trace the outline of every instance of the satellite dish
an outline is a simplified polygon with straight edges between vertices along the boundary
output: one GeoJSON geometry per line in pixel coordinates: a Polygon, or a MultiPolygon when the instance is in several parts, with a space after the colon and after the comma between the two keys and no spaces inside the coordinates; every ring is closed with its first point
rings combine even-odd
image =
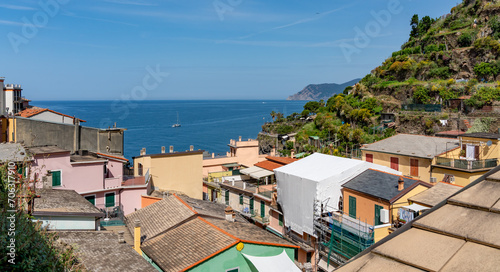
{"type": "Polygon", "coordinates": [[[487,141],[486,145],[489,146],[493,145],[492,144],[492,141],[490,140],[488,141],[487,141]]]}

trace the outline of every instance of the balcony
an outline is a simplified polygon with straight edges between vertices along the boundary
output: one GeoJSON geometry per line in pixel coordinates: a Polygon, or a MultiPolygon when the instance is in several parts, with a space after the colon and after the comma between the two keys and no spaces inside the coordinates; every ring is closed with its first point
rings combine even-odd
{"type": "Polygon", "coordinates": [[[104,213],[104,216],[100,221],[101,226],[124,225],[124,220],[123,222],[124,216],[123,207],[122,205],[107,207],[103,204],[99,204],[94,206],[104,213]]]}
{"type": "Polygon", "coordinates": [[[461,170],[474,171],[472,170],[488,169],[496,167],[499,164],[497,163],[498,159],[494,158],[495,159],[477,160],[473,160],[457,159],[441,157],[436,157],[436,166],[442,166],[450,168],[461,170]]]}
{"type": "Polygon", "coordinates": [[[121,186],[122,180],[122,178],[120,177],[116,177],[112,178],[105,178],[104,183],[105,185],[105,189],[114,188],[121,186]]]}
{"type": "Polygon", "coordinates": [[[265,225],[269,224],[270,222],[269,216],[267,216],[261,217],[259,212],[259,214],[254,213],[252,216],[253,219],[258,222],[265,225]]]}

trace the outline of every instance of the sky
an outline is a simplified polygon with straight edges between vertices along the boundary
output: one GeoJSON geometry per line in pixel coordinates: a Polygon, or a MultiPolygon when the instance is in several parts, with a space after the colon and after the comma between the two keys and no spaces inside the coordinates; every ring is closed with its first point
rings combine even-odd
{"type": "Polygon", "coordinates": [[[1,0],[0,5],[0,76],[5,77],[5,83],[22,84],[23,96],[33,100],[134,100],[277,99],[285,99],[310,84],[341,83],[363,77],[382,62],[408,40],[411,15],[438,17],[449,12],[460,0],[387,0],[317,1],[211,0],[186,1],[181,0],[1,0]]]}

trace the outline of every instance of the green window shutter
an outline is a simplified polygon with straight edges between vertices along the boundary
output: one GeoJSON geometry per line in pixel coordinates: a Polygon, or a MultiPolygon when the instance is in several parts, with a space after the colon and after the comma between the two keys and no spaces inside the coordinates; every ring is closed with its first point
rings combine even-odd
{"type": "Polygon", "coordinates": [[[240,195],[239,197],[239,201],[240,205],[243,205],[243,195],[240,195]]]}
{"type": "Polygon", "coordinates": [[[283,215],[281,214],[279,214],[279,226],[283,226],[283,215]]]}
{"type": "Polygon", "coordinates": [[[261,218],[264,218],[265,216],[265,202],[261,200],[261,209],[260,214],[261,218]]]}
{"type": "Polygon", "coordinates": [[[250,213],[253,214],[254,210],[254,200],[252,197],[250,200],[250,213]]]}
{"type": "Polygon", "coordinates": [[[376,205],[375,206],[375,226],[383,224],[382,223],[380,219],[380,210],[384,209],[383,208],[382,206],[376,205]]]}
{"type": "Polygon", "coordinates": [[[52,177],[52,186],[61,186],[61,171],[51,171],[52,177]]]}
{"type": "Polygon", "coordinates": [[[93,204],[91,205],[95,205],[95,196],[91,195],[93,196],[85,196],[85,200],[86,199],[91,203],[93,204]]]}
{"type": "Polygon", "coordinates": [[[356,218],[356,198],[352,196],[349,196],[349,216],[353,217],[351,218],[356,218]]]}
{"type": "Polygon", "coordinates": [[[229,190],[226,190],[225,193],[225,205],[229,205],[229,190]]]}
{"type": "Polygon", "coordinates": [[[108,207],[114,207],[115,205],[115,194],[113,193],[109,193],[111,194],[106,194],[105,197],[105,206],[108,207]]]}

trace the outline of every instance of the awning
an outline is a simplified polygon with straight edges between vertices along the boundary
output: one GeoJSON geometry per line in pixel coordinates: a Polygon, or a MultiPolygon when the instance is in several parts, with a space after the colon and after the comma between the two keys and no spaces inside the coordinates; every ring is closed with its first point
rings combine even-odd
{"type": "Polygon", "coordinates": [[[240,165],[237,163],[229,163],[227,164],[223,164],[222,166],[227,168],[232,167],[236,167],[240,165]]]}
{"type": "Polygon", "coordinates": [[[429,207],[428,207],[417,204],[414,204],[416,203],[406,206],[401,207],[403,208],[414,211],[414,212],[418,212],[422,210],[427,210],[431,208],[429,207]]]}
{"type": "Polygon", "coordinates": [[[284,249],[281,254],[275,256],[263,257],[252,256],[242,253],[243,256],[252,263],[259,272],[273,272],[277,271],[290,272],[302,272],[288,256],[284,249]]]}
{"type": "Polygon", "coordinates": [[[269,176],[273,175],[274,173],[275,172],[271,171],[258,167],[255,166],[251,167],[240,170],[241,175],[242,174],[251,176],[253,178],[258,179],[269,176]]]}

